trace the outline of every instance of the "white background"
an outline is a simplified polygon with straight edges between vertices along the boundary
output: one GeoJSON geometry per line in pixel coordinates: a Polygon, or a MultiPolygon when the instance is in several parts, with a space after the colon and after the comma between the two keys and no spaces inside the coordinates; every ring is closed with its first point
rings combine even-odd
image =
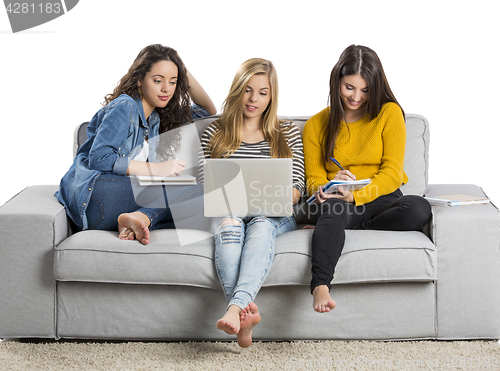
{"type": "Polygon", "coordinates": [[[369,46],[379,54],[393,91],[406,112],[423,115],[429,120],[431,133],[429,183],[470,183],[480,185],[495,203],[500,204],[500,188],[498,184],[498,137],[500,120],[498,111],[500,30],[496,0],[456,1],[359,1],[234,1],[144,0],[132,2],[120,0],[80,0],[79,4],[64,16],[30,30],[12,34],[6,12],[0,10],[0,136],[0,162],[1,166],[0,206],[28,185],[57,184],[72,162],[73,131],[77,124],[90,119],[144,46],[159,42],[177,49],[187,66],[211,96],[219,111],[237,68],[246,59],[260,57],[272,60],[277,69],[280,83],[279,115],[312,115],[327,106],[329,75],[341,52],[352,43],[369,46]]]}

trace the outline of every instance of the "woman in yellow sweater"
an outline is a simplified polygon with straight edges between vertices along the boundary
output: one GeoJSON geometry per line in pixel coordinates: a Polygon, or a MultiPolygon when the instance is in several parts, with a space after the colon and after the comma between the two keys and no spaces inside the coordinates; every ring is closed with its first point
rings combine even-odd
{"type": "Polygon", "coordinates": [[[411,195],[404,196],[398,188],[409,180],[403,169],[406,139],[404,114],[389,86],[379,58],[373,50],[363,46],[351,45],[342,54],[332,71],[330,79],[330,106],[310,118],[304,126],[303,139],[307,187],[309,195],[315,194],[317,203],[321,204],[312,240],[312,272],[311,291],[313,295],[313,307],[318,312],[329,312],[336,304],[330,293],[334,270],[343,248],[345,239],[345,229],[408,230],[421,230],[431,219],[431,207],[423,197],[411,195]],[[371,183],[366,187],[352,192],[339,188],[336,193],[326,194],[321,188],[331,179],[351,180],[371,178],[371,183]],[[331,162],[331,157],[335,158],[342,168],[331,162]]]}

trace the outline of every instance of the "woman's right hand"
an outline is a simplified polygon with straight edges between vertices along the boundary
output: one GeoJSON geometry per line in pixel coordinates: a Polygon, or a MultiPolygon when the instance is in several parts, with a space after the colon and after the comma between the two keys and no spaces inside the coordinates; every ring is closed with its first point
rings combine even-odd
{"type": "Polygon", "coordinates": [[[338,171],[334,178],[334,180],[338,180],[355,181],[357,177],[348,170],[342,170],[338,171]]]}
{"type": "Polygon", "coordinates": [[[182,160],[177,159],[174,159],[154,164],[155,168],[154,175],[159,176],[176,176],[181,175],[184,170],[185,170],[186,162],[182,160]]]}
{"type": "MultiPolygon", "coordinates": [[[[316,198],[315,203],[322,203],[330,198],[337,198],[347,202],[354,202],[354,196],[350,191],[344,190],[340,187],[338,187],[336,192],[330,193],[324,193],[321,186],[315,193],[316,198]]],[[[341,170],[335,175],[334,180],[356,181],[356,176],[348,170],[341,170]]]]}

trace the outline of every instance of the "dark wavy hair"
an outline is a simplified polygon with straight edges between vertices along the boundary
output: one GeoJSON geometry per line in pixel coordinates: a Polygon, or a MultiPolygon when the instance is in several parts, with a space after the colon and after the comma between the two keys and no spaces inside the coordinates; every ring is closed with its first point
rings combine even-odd
{"type": "Polygon", "coordinates": [[[138,86],[138,82],[143,80],[145,76],[151,69],[152,65],[160,61],[171,61],[177,66],[178,70],[177,86],[174,94],[167,106],[162,108],[154,108],[160,118],[160,134],[172,129],[178,128],[184,123],[191,120],[190,98],[188,94],[189,88],[189,83],[187,75],[187,70],[178,54],[176,50],[159,44],[153,44],[142,49],[129,69],[126,75],[122,77],[112,94],[108,94],[105,98],[104,105],[119,97],[122,93],[134,97],[140,95],[138,86]]]}
{"type": "Polygon", "coordinates": [[[369,89],[369,97],[365,107],[366,112],[371,120],[378,116],[383,105],[388,102],[393,102],[399,105],[404,115],[404,111],[397,101],[390,87],[378,55],[371,49],[365,46],[355,45],[351,45],[343,51],[337,63],[332,70],[330,78],[330,92],[329,99],[330,111],[329,122],[325,138],[325,162],[329,163],[329,157],[332,156],[335,145],[336,139],[342,123],[345,119],[345,114],[340,94],[340,81],[344,76],[359,75],[366,81],[369,89]]]}

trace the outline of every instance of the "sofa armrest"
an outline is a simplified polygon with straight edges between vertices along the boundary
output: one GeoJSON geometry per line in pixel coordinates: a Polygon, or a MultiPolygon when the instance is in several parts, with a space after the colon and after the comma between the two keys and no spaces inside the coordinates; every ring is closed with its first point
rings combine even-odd
{"type": "MultiPolygon", "coordinates": [[[[491,204],[450,207],[433,207],[433,222],[431,228],[431,237],[436,246],[438,257],[437,303],[437,335],[438,339],[479,338],[500,338],[500,214],[497,208],[491,204]]],[[[474,185],[429,185],[427,196],[434,196],[456,194],[464,194],[476,196],[486,196],[481,188],[474,185]]]]}
{"type": "Polygon", "coordinates": [[[1,255],[0,264],[0,338],[5,337],[56,337],[55,318],[55,281],[53,271],[54,247],[69,235],[69,224],[64,208],[53,195],[58,188],[54,186],[33,186],[25,189],[10,200],[0,208],[0,251],[1,255]]]}

